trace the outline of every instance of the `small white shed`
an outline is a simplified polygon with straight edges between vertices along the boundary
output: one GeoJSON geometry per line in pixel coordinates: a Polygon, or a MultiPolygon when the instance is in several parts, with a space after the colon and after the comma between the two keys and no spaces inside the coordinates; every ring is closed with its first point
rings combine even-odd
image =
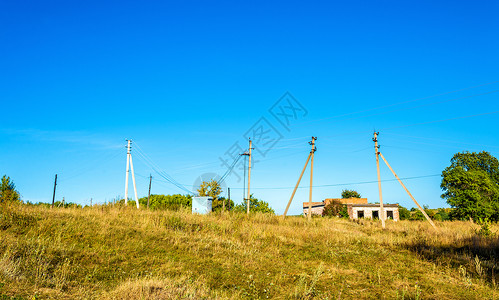
{"type": "Polygon", "coordinates": [[[192,213],[205,214],[209,214],[212,210],[212,202],[213,198],[211,197],[192,197],[192,213]]]}

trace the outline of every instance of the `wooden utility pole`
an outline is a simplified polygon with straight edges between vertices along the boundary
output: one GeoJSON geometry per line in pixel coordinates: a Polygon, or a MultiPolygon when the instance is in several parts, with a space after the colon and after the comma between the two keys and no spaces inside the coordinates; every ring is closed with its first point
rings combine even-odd
{"type": "Polygon", "coordinates": [[[149,187],[148,194],[147,207],[149,210],[150,200],[151,187],[152,181],[152,176],[150,173],[150,178],[149,187]]]}
{"type": "Polygon", "coordinates": [[[382,222],[382,227],[384,230],[385,226],[385,217],[383,204],[382,193],[380,176],[379,157],[380,152],[379,151],[378,141],[377,137],[379,133],[375,131],[374,134],[373,140],[375,144],[376,165],[377,167],[378,187],[379,191],[380,209],[380,216],[379,216],[382,222]]]}
{"type": "Polygon", "coordinates": [[[316,137],[312,137],[312,141],[308,143],[312,146],[312,148],[310,153],[311,157],[311,168],[310,181],[309,198],[309,202],[308,219],[311,220],[312,212],[312,194],[313,178],[313,174],[314,158],[314,154],[316,150],[315,145],[315,140],[317,139],[316,137]]]}
{"type": "Polygon", "coordinates": [[[403,183],[399,177],[395,172],[382,154],[381,152],[380,154],[381,158],[383,159],[385,163],[391,171],[401,185],[408,194],[428,221],[433,227],[433,228],[437,229],[435,225],[430,218],[416,200],[403,183]]]}
{"type": "Polygon", "coordinates": [[[294,197],[303,175],[311,158],[312,158],[311,175],[310,183],[309,200],[309,219],[311,216],[311,207],[312,191],[313,163],[313,159],[314,153],[316,150],[315,143],[315,139],[316,141],[317,137],[312,137],[312,141],[308,144],[312,145],[312,149],[309,154],[307,158],[306,162],[303,168],[290,198],[287,205],[283,215],[283,219],[285,218],[289,209],[291,203],[294,197]]]}
{"type": "Polygon", "coordinates": [[[249,214],[250,210],[250,195],[251,197],[250,190],[251,171],[251,170],[252,146],[252,142],[250,138],[249,141],[249,155],[248,174],[248,182],[247,201],[247,214],[249,214]]]}
{"type": "Polygon", "coordinates": [[[307,158],[306,162],[304,166],[297,182],[291,196],[290,200],[289,200],[284,213],[283,216],[283,218],[285,218],[291,203],[293,199],[300,182],[305,171],[309,161],[311,157],[311,153],[310,153],[307,158]]]}
{"type": "Polygon", "coordinates": [[[54,207],[55,197],[56,192],[57,180],[57,174],[55,174],[55,178],[54,185],[53,194],[52,207],[51,205],[52,209],[54,207]]]}

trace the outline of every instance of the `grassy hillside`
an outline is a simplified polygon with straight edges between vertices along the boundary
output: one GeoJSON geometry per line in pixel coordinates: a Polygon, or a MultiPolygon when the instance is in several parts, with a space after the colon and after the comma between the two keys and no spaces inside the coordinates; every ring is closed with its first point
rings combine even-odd
{"type": "Polygon", "coordinates": [[[495,299],[498,268],[495,259],[499,257],[499,241],[497,237],[482,237],[475,234],[479,226],[466,222],[437,222],[438,230],[434,231],[427,223],[415,221],[387,222],[387,230],[382,230],[379,223],[366,220],[355,222],[339,219],[314,219],[310,222],[300,217],[290,217],[284,221],[279,216],[233,214],[193,215],[189,212],[151,211],[111,207],[51,209],[24,205],[20,206],[0,207],[0,299],[65,298],[121,299],[126,298],[157,299],[183,298],[202,299],[222,298],[333,299],[495,299]]]}

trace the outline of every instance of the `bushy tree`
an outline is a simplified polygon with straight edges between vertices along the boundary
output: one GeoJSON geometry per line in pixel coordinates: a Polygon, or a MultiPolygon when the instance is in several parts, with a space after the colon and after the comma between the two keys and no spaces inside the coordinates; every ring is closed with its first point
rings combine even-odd
{"type": "Polygon", "coordinates": [[[216,212],[221,210],[222,212],[224,200],[225,202],[225,210],[233,210],[234,208],[234,203],[231,199],[229,204],[229,200],[224,197],[220,197],[220,198],[213,200],[212,205],[212,211],[216,212]]]}
{"type": "Polygon", "coordinates": [[[204,181],[202,183],[198,189],[197,190],[199,196],[206,196],[211,197],[214,199],[212,200],[217,200],[222,191],[220,184],[215,180],[212,179],[212,180],[208,182],[204,181]]]}
{"type": "Polygon", "coordinates": [[[361,196],[357,191],[353,190],[346,189],[342,191],[341,196],[343,199],[354,198],[361,198],[361,196]]]}
{"type": "Polygon", "coordinates": [[[488,152],[483,151],[478,153],[472,152],[464,152],[455,154],[451,160],[451,165],[442,172],[442,178],[441,187],[443,191],[442,198],[446,199],[447,203],[454,208],[451,214],[453,218],[465,220],[470,218],[476,221],[481,220],[488,220],[499,221],[499,161],[488,152]]]}
{"type": "Polygon", "coordinates": [[[4,175],[1,180],[0,191],[0,203],[11,203],[20,201],[20,194],[19,194],[17,190],[16,192],[15,185],[10,179],[11,178],[5,175],[4,175]]]}
{"type": "Polygon", "coordinates": [[[411,217],[411,212],[406,208],[402,206],[399,206],[399,219],[402,220],[409,220],[411,217]]]}
{"type": "MultiPolygon", "coordinates": [[[[188,195],[175,194],[173,195],[151,195],[150,200],[150,208],[156,210],[178,210],[183,207],[188,208],[192,206],[192,196],[188,195]]],[[[144,198],[139,198],[139,204],[144,207],[148,206],[147,205],[147,197],[142,197],[144,198]]],[[[129,199],[128,204],[135,206],[135,201],[129,199]]],[[[122,200],[122,201],[124,205],[124,200],[122,200]]]]}
{"type": "Polygon", "coordinates": [[[341,203],[340,201],[334,200],[327,204],[324,208],[322,215],[323,216],[334,217],[332,216],[340,217],[349,218],[347,206],[341,203]]]}
{"type": "MultiPolygon", "coordinates": [[[[252,193],[250,196],[250,212],[257,212],[275,214],[275,212],[270,206],[267,202],[258,199],[253,197],[252,193]]],[[[234,207],[234,211],[239,212],[247,212],[247,201],[243,200],[242,204],[238,204],[234,207]]]]}

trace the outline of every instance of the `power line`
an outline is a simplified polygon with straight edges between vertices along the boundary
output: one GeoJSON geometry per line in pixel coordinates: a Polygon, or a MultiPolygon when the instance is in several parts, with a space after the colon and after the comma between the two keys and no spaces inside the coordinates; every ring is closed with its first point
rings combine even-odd
{"type": "Polygon", "coordinates": [[[139,146],[135,143],[139,156],[143,158],[145,163],[154,171],[161,177],[178,188],[190,194],[194,194],[193,192],[189,190],[183,185],[179,183],[175,180],[167,173],[161,170],[160,169],[143,151],[139,146]]]}

